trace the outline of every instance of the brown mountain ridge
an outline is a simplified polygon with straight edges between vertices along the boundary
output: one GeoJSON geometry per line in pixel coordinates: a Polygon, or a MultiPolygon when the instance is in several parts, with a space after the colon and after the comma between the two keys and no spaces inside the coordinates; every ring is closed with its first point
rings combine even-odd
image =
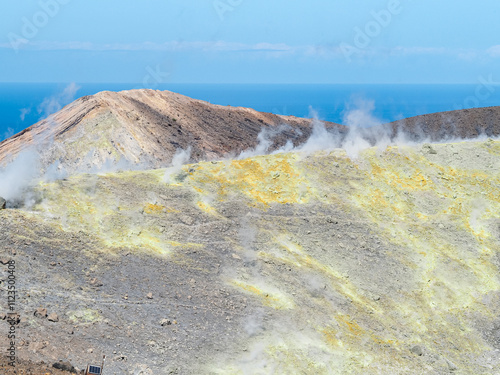
{"type": "MultiPolygon", "coordinates": [[[[46,166],[58,160],[69,171],[84,171],[95,165],[102,165],[108,160],[116,161],[123,159],[133,164],[145,164],[151,168],[168,166],[176,150],[191,147],[191,162],[222,157],[230,153],[236,154],[257,145],[257,137],[263,128],[276,129],[281,125],[279,134],[273,139],[271,150],[281,147],[290,139],[297,145],[307,139],[311,133],[311,119],[307,119],[263,113],[247,108],[215,105],[168,91],[133,90],[120,92],[101,92],[95,95],[82,97],[67,106],[57,113],[0,143],[0,164],[5,164],[21,151],[35,145],[42,156],[42,163],[46,166]]],[[[327,127],[345,129],[339,124],[327,123],[327,127]]]]}
{"type": "MultiPolygon", "coordinates": [[[[280,148],[290,141],[296,146],[303,143],[311,136],[313,120],[261,112],[248,108],[215,105],[168,91],[142,90],[132,90],[119,92],[103,92],[78,99],[58,112],[0,143],[0,166],[12,161],[21,151],[35,147],[40,155],[42,169],[57,162],[69,173],[93,171],[107,164],[115,164],[120,160],[128,166],[140,165],[144,168],[154,169],[168,166],[177,150],[190,148],[190,162],[210,160],[237,155],[245,150],[255,148],[259,142],[258,136],[264,128],[271,132],[269,152],[280,148]]],[[[415,141],[429,140],[433,141],[474,138],[481,134],[492,136],[500,136],[500,107],[489,107],[428,114],[400,120],[364,131],[361,135],[374,144],[381,133],[393,139],[403,132],[408,139],[415,141]]],[[[336,131],[340,139],[346,136],[349,128],[340,124],[324,122],[327,129],[336,131]]]]}

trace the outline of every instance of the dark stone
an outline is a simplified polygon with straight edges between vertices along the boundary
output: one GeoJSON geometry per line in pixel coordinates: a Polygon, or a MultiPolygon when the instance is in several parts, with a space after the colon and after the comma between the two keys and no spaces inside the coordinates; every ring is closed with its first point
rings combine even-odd
{"type": "Polygon", "coordinates": [[[0,209],[5,209],[6,207],[6,200],[4,198],[0,197],[0,209]]]}
{"type": "Polygon", "coordinates": [[[53,364],[52,367],[58,369],[65,371],[67,371],[73,373],[77,373],[76,369],[72,366],[70,362],[66,361],[63,362],[61,359],[60,361],[53,364]]]}

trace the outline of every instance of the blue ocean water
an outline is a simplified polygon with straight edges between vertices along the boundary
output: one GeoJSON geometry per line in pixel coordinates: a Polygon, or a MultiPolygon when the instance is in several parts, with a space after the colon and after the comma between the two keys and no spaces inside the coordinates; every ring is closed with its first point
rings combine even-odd
{"type": "MultiPolygon", "coordinates": [[[[407,117],[430,113],[466,108],[496,106],[500,105],[500,86],[474,85],[317,85],[312,85],[212,84],[161,84],[154,88],[160,90],[169,90],[216,104],[225,105],[250,107],[260,111],[302,117],[311,117],[313,108],[320,119],[339,123],[343,123],[345,113],[358,101],[374,102],[373,115],[384,123],[407,117]]],[[[0,140],[20,131],[37,122],[46,115],[40,106],[47,99],[62,105],[68,104],[69,99],[60,96],[68,84],[59,83],[0,83],[0,140]]],[[[78,84],[79,88],[73,99],[86,95],[91,95],[103,90],[118,91],[137,88],[137,84],[101,84],[78,84]]]]}

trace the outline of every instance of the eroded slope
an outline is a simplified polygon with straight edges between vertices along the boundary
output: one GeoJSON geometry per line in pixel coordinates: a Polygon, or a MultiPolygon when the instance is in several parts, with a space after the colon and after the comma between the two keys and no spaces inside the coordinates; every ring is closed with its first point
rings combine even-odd
{"type": "Polygon", "coordinates": [[[309,155],[293,153],[188,165],[165,181],[165,170],[81,176],[38,186],[38,204],[31,210],[1,210],[2,229],[0,240],[3,248],[14,252],[19,271],[22,344],[19,355],[49,361],[67,358],[80,367],[103,354],[110,355],[109,368],[118,373],[242,374],[254,373],[319,374],[443,374],[452,371],[461,374],[493,374],[500,371],[499,299],[500,203],[500,142],[491,141],[366,150],[354,162],[340,150],[309,155]],[[60,315],[57,323],[34,317],[32,311],[41,306],[60,315]]]}
{"type": "MultiPolygon", "coordinates": [[[[0,143],[0,166],[4,166],[24,150],[35,149],[40,155],[40,164],[43,170],[56,162],[69,173],[91,171],[120,163],[124,166],[148,169],[168,166],[177,150],[191,148],[191,162],[220,158],[231,153],[235,156],[242,151],[257,146],[257,135],[265,128],[275,132],[280,126],[280,131],[269,145],[271,150],[282,147],[289,139],[296,145],[305,141],[311,133],[311,119],[307,119],[263,113],[247,108],[215,105],[168,91],[142,90],[131,90],[120,92],[101,92],[95,95],[83,97],[70,104],[57,113],[0,143]]],[[[328,127],[346,129],[340,125],[329,123],[328,127]]]]}

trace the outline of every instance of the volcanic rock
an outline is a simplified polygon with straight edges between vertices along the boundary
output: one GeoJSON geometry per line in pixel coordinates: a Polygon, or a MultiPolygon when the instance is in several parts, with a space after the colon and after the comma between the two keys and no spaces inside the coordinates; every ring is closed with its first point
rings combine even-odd
{"type": "Polygon", "coordinates": [[[422,356],[424,352],[423,351],[422,347],[417,345],[413,347],[410,350],[412,353],[418,356],[422,356]]]}
{"type": "Polygon", "coordinates": [[[37,308],[35,312],[34,313],[35,316],[41,318],[46,318],[47,316],[47,309],[45,308],[37,308]]]}
{"type": "Polygon", "coordinates": [[[59,318],[57,314],[53,312],[54,313],[49,314],[47,318],[49,321],[54,322],[58,322],[59,320],[59,318]]]}
{"type": "Polygon", "coordinates": [[[75,373],[77,372],[74,366],[68,361],[66,361],[60,360],[60,361],[53,364],[53,368],[58,369],[65,371],[72,372],[70,373],[75,373]]]}

